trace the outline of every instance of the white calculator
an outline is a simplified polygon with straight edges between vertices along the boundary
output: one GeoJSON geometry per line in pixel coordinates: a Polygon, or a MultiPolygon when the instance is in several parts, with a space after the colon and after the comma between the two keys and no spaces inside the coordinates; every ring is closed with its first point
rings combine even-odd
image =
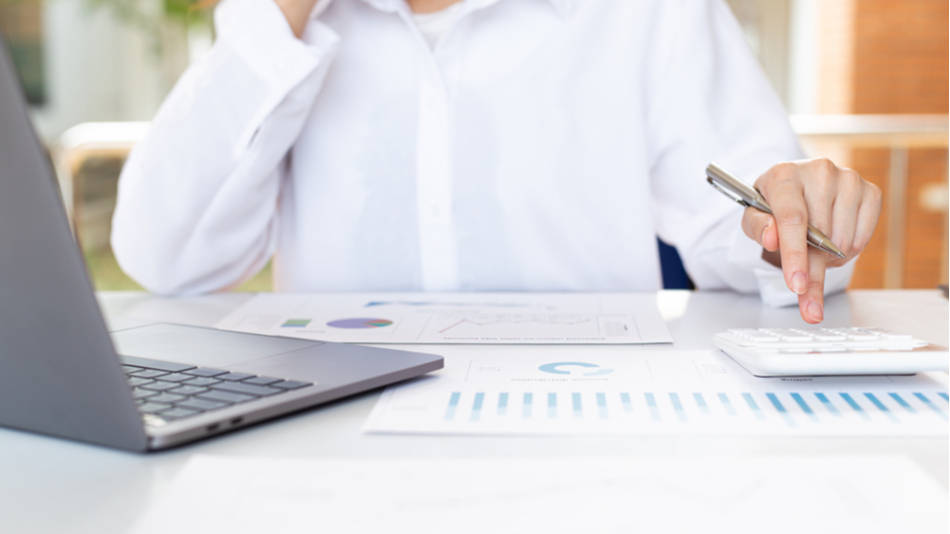
{"type": "Polygon", "coordinates": [[[713,339],[714,344],[755,376],[797,376],[911,374],[924,371],[947,371],[950,354],[946,347],[937,346],[905,334],[900,334],[877,328],[850,327],[844,328],[805,327],[801,328],[779,328],[733,329],[716,334],[713,339]]]}

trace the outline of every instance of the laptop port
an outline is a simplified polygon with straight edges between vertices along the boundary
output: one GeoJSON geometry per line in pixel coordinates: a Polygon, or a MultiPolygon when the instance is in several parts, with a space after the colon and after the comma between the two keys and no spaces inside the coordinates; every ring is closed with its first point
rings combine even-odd
{"type": "Polygon", "coordinates": [[[243,417],[237,417],[230,420],[230,422],[231,426],[235,426],[243,422],[243,417]]]}
{"type": "Polygon", "coordinates": [[[214,423],[206,426],[206,431],[209,432],[213,432],[217,431],[219,427],[219,423],[214,423]]]}

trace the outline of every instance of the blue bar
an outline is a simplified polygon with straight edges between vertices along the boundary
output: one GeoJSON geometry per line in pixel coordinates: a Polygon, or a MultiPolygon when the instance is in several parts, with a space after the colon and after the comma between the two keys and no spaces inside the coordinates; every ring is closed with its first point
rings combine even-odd
{"type": "Polygon", "coordinates": [[[888,407],[881,402],[875,395],[869,392],[865,392],[864,395],[882,412],[889,417],[892,421],[897,422],[896,416],[890,411],[888,407]]]}
{"type": "Polygon", "coordinates": [[[730,401],[728,397],[725,393],[720,392],[717,395],[720,401],[723,405],[728,413],[731,415],[736,415],[736,412],[730,401]]]}
{"type": "Polygon", "coordinates": [[[497,410],[499,415],[506,415],[508,403],[509,395],[507,392],[504,392],[499,394],[497,410]]]}
{"type": "Polygon", "coordinates": [[[444,418],[447,420],[453,420],[455,412],[460,399],[460,392],[452,392],[449,401],[444,418]]]}
{"type": "Polygon", "coordinates": [[[672,404],[676,412],[678,417],[682,420],[686,421],[686,415],[684,412],[678,393],[672,392],[669,395],[672,404]]]}
{"type": "Polygon", "coordinates": [[[650,411],[652,419],[656,421],[660,420],[660,416],[658,411],[655,397],[653,393],[645,393],[644,396],[650,411]]]}
{"type": "Polygon", "coordinates": [[[705,413],[708,413],[709,409],[702,394],[700,393],[693,393],[694,399],[700,410],[705,413]]]}
{"type": "Polygon", "coordinates": [[[581,393],[575,391],[572,395],[572,404],[573,412],[575,417],[583,417],[582,402],[581,393]]]}
{"type": "Polygon", "coordinates": [[[854,399],[847,393],[838,393],[854,411],[860,414],[863,418],[868,418],[868,415],[854,399]]]}
{"type": "Polygon", "coordinates": [[[523,403],[522,418],[532,418],[532,411],[533,393],[523,393],[523,403]]]}
{"type": "Polygon", "coordinates": [[[883,412],[889,412],[889,410],[876,396],[869,392],[865,392],[865,397],[869,399],[877,408],[883,412]]]}
{"type": "Polygon", "coordinates": [[[818,399],[825,407],[829,412],[839,417],[841,416],[841,414],[824,393],[815,393],[815,395],[818,399]]]}
{"type": "Polygon", "coordinates": [[[938,395],[944,399],[945,401],[950,402],[950,397],[947,392],[938,392],[938,395]]]}
{"type": "Polygon", "coordinates": [[[813,411],[810,407],[801,396],[799,393],[791,393],[791,396],[793,399],[804,412],[813,418],[816,417],[813,411]]]}
{"type": "Polygon", "coordinates": [[[547,399],[548,411],[548,417],[553,418],[557,416],[557,397],[556,393],[548,393],[547,399]]]}
{"type": "Polygon", "coordinates": [[[605,419],[607,418],[608,414],[607,412],[606,397],[605,393],[600,392],[596,394],[596,400],[598,408],[600,418],[605,419]]]}
{"type": "Polygon", "coordinates": [[[775,394],[770,392],[771,393],[766,393],[766,396],[775,409],[780,413],[785,420],[788,425],[794,427],[795,423],[788,412],[784,406],[779,400],[775,394]]]}
{"type": "Polygon", "coordinates": [[[633,411],[632,401],[629,393],[625,392],[620,394],[621,402],[623,406],[625,412],[629,413],[633,411]]]}
{"type": "Polygon", "coordinates": [[[484,400],[484,392],[479,392],[475,394],[470,418],[472,421],[476,421],[480,419],[480,415],[482,407],[484,400]]]}
{"type": "Polygon", "coordinates": [[[913,395],[926,405],[932,410],[940,415],[943,419],[947,419],[947,414],[945,413],[925,395],[919,392],[915,392],[913,395]]]}
{"type": "Polygon", "coordinates": [[[774,393],[767,393],[766,395],[769,400],[773,406],[778,412],[782,413],[786,413],[786,409],[783,404],[782,404],[774,393]]]}
{"type": "Polygon", "coordinates": [[[759,407],[755,401],[751,393],[745,392],[747,393],[742,393],[742,397],[746,402],[755,415],[760,419],[764,417],[759,407]]]}
{"type": "Polygon", "coordinates": [[[889,396],[894,400],[903,408],[908,411],[912,413],[916,412],[913,406],[906,402],[898,393],[894,392],[890,392],[889,396]]]}

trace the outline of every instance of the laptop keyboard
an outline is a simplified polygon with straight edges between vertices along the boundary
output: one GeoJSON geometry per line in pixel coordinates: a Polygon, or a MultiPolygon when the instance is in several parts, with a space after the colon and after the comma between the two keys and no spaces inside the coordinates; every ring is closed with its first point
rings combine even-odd
{"type": "Polygon", "coordinates": [[[121,356],[122,367],[144,420],[147,424],[159,425],[167,422],[197,415],[222,408],[284,393],[308,386],[313,383],[229,371],[222,369],[202,367],[137,357],[121,356]]]}

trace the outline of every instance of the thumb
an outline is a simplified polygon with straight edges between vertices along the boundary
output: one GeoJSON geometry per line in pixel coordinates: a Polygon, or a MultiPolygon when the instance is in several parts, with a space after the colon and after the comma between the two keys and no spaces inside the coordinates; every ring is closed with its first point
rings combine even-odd
{"type": "Polygon", "coordinates": [[[753,208],[746,208],[743,215],[742,222],[742,229],[747,236],[758,243],[766,250],[772,252],[778,250],[779,245],[777,227],[773,216],[753,208]]]}

